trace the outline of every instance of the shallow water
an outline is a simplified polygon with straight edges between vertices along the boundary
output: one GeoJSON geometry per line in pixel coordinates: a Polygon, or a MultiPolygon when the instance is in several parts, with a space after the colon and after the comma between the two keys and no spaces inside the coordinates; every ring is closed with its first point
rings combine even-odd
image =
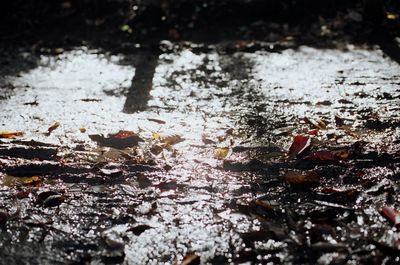
{"type": "MultiPolygon", "coordinates": [[[[353,129],[363,131],[360,113],[378,112],[383,119],[398,120],[400,66],[384,56],[379,49],[349,46],[346,50],[305,47],[274,53],[265,52],[225,54],[214,52],[196,54],[187,49],[160,55],[147,110],[130,114],[122,111],[135,69],[133,65],[126,65],[127,55],[110,56],[99,51],[80,48],[54,56],[42,56],[38,67],[16,75],[2,78],[14,88],[7,98],[0,100],[1,131],[21,131],[25,133],[21,139],[39,141],[58,145],[62,160],[79,163],[124,161],[119,151],[99,148],[87,135],[130,130],[137,132],[144,140],[134,153],[155,161],[157,170],[152,172],[130,170],[121,165],[123,178],[106,175],[97,180],[96,176],[83,174],[82,178],[94,178],[93,182],[69,180],[70,174],[60,176],[49,174],[43,178],[53,179],[24,199],[11,199],[16,191],[15,187],[1,186],[1,206],[8,210],[19,208],[19,216],[2,231],[3,239],[0,243],[6,260],[24,262],[31,260],[39,264],[52,264],[76,261],[97,263],[120,262],[127,264],[174,264],[181,261],[188,253],[196,253],[204,264],[222,256],[226,262],[236,262],[246,246],[241,234],[259,230],[264,220],[253,214],[245,214],[238,210],[238,205],[245,205],[262,196],[284,205],[291,205],[281,193],[288,192],[283,184],[268,190],[268,182],[282,175],[279,171],[234,172],[224,169],[223,162],[214,155],[217,148],[230,148],[230,160],[240,162],[253,158],[253,152],[232,152],[233,147],[264,147],[261,156],[264,162],[270,162],[280,158],[287,150],[294,134],[304,131],[303,117],[326,120],[329,130],[334,130],[334,116],[339,115],[353,122],[353,129]],[[43,190],[56,190],[65,193],[66,201],[56,208],[44,208],[35,204],[35,193],[43,190]],[[149,150],[155,145],[154,133],[161,135],[180,135],[185,139],[156,155],[149,150]],[[62,125],[47,136],[43,134],[56,120],[62,125]],[[147,228],[139,233],[134,229],[144,224],[147,228]],[[384,99],[385,93],[390,94],[392,99],[384,99]],[[81,153],[75,150],[79,146],[85,150],[81,153]]],[[[284,262],[288,264],[293,262],[284,241],[271,238],[255,247],[272,252],[256,259],[284,262]]],[[[371,131],[362,136],[365,141],[389,141],[399,137],[399,127],[384,131],[371,131]]],[[[339,144],[350,144],[359,139],[343,134],[339,144]]],[[[328,264],[332,257],[320,255],[319,263],[328,264]]],[[[281,217],[267,217],[275,225],[281,225],[281,217]]],[[[11,163],[26,163],[22,160],[11,163]]]]}

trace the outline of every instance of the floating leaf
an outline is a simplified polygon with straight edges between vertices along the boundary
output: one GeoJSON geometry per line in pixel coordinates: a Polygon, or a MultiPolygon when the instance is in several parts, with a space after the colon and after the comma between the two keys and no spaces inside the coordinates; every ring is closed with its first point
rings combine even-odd
{"type": "Polygon", "coordinates": [[[214,152],[214,157],[220,160],[222,160],[228,157],[228,156],[230,152],[230,148],[226,147],[222,148],[217,148],[214,152]]]}
{"type": "Polygon", "coordinates": [[[302,153],[309,148],[311,143],[311,139],[309,137],[301,135],[298,135],[294,137],[292,144],[289,149],[288,154],[289,157],[292,158],[302,153]]]}
{"type": "Polygon", "coordinates": [[[19,136],[21,136],[24,134],[21,132],[9,132],[5,131],[7,132],[0,132],[0,138],[15,138],[19,136]]]}
{"type": "Polygon", "coordinates": [[[89,135],[89,138],[94,141],[103,146],[114,147],[112,148],[122,149],[138,145],[138,141],[143,141],[136,133],[129,131],[122,130],[115,134],[110,134],[106,137],[101,135],[89,135]]]}

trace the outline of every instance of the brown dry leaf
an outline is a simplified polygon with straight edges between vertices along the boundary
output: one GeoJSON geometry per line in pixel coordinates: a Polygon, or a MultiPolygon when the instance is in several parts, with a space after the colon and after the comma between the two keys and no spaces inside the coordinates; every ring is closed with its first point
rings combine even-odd
{"type": "Polygon", "coordinates": [[[171,135],[169,136],[165,136],[160,138],[161,142],[167,145],[173,145],[181,142],[185,140],[182,136],[178,135],[171,135]]]}
{"type": "Polygon", "coordinates": [[[185,256],[183,260],[180,264],[181,265],[196,265],[200,264],[200,257],[198,255],[194,254],[189,254],[185,256]]]}
{"type": "Polygon", "coordinates": [[[8,138],[8,139],[12,138],[12,139],[23,135],[23,132],[10,132],[4,131],[6,132],[0,132],[0,138],[8,138]]]}
{"type": "Polygon", "coordinates": [[[153,118],[149,118],[146,120],[150,121],[160,124],[166,124],[166,122],[162,120],[153,118]]]}
{"type": "Polygon", "coordinates": [[[183,137],[177,134],[169,135],[165,136],[159,133],[155,132],[153,133],[152,134],[152,138],[155,140],[157,140],[166,145],[169,146],[179,143],[185,140],[183,137]]]}
{"type": "Polygon", "coordinates": [[[82,133],[85,133],[86,132],[86,128],[82,127],[80,129],[79,127],[79,131],[82,133]]]}
{"type": "Polygon", "coordinates": [[[255,204],[267,210],[273,210],[273,206],[270,204],[260,199],[257,199],[255,202],[255,204]]]}
{"type": "Polygon", "coordinates": [[[94,141],[103,146],[114,147],[112,148],[122,149],[138,145],[138,142],[143,141],[137,134],[131,131],[122,130],[117,133],[113,134],[109,134],[108,136],[96,135],[89,135],[89,138],[94,141]]]}
{"type": "Polygon", "coordinates": [[[55,122],[48,128],[48,132],[45,134],[48,136],[61,125],[60,124],[59,122],[55,122]]]}
{"type": "Polygon", "coordinates": [[[26,178],[21,180],[21,184],[25,186],[32,186],[37,187],[42,186],[43,182],[43,179],[39,176],[31,176],[33,177],[26,178]]]}
{"type": "Polygon", "coordinates": [[[163,151],[163,147],[159,145],[155,144],[157,145],[153,145],[150,149],[151,153],[155,155],[157,155],[159,154],[163,151]]]}
{"type": "Polygon", "coordinates": [[[315,121],[310,119],[306,117],[303,118],[303,119],[306,123],[310,125],[314,128],[317,129],[326,130],[327,128],[326,122],[322,119],[318,120],[320,121],[315,121]]]}
{"type": "Polygon", "coordinates": [[[320,177],[316,172],[312,171],[308,172],[304,175],[297,172],[290,171],[286,173],[285,178],[286,182],[292,186],[313,186],[319,184],[320,180],[320,177]]]}

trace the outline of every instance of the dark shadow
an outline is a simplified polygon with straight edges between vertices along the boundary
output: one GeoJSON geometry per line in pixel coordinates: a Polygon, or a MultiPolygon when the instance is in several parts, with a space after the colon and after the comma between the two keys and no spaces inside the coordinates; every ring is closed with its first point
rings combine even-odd
{"type": "Polygon", "coordinates": [[[148,101],[150,98],[150,92],[152,88],[152,83],[154,75],[158,63],[159,51],[160,50],[148,51],[143,51],[137,55],[137,60],[135,63],[135,74],[132,80],[132,84],[127,94],[127,97],[124,106],[123,111],[126,113],[132,113],[137,111],[141,111],[146,109],[148,101]]]}
{"type": "MultiPolygon", "coordinates": [[[[1,76],[10,75],[17,75],[21,72],[37,67],[40,54],[47,53],[52,54],[59,47],[66,49],[84,45],[110,53],[121,53],[134,56],[133,63],[136,71],[129,89],[123,111],[127,113],[144,110],[150,97],[152,82],[160,52],[159,45],[162,40],[169,39],[181,46],[186,41],[202,45],[200,50],[214,49],[223,54],[244,51],[250,52],[260,50],[277,51],[288,48],[296,48],[304,44],[319,48],[334,48],[336,42],[359,42],[379,45],[385,54],[395,61],[400,63],[400,52],[391,29],[385,28],[380,29],[378,34],[366,34],[361,31],[368,31],[368,25],[360,21],[349,19],[349,10],[362,14],[362,0],[329,0],[325,1],[311,0],[261,1],[263,0],[207,1],[142,1],[138,2],[134,0],[117,2],[109,0],[89,1],[66,1],[61,5],[53,1],[39,1],[40,3],[18,0],[1,4],[4,8],[0,13],[1,30],[0,43],[0,55],[5,54],[0,61],[1,65],[1,76]],[[335,23],[343,24],[332,36],[321,36],[320,28],[326,25],[330,27],[335,23]],[[253,42],[252,46],[241,47],[241,42],[253,42]],[[134,6],[138,7],[135,17],[131,14],[134,6]],[[121,25],[129,26],[125,30],[121,30],[121,25]]],[[[366,3],[372,2],[382,4],[382,0],[365,0],[366,3]]],[[[369,13],[377,8],[373,5],[367,9],[369,13]]],[[[369,16],[373,20],[377,20],[373,11],[369,16]]],[[[0,85],[6,87],[3,81],[0,85]]]]}

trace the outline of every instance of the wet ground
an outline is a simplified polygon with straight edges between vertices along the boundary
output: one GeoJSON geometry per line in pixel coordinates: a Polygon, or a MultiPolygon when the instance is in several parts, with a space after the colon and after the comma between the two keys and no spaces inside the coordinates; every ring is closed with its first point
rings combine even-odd
{"type": "Polygon", "coordinates": [[[140,54],[113,54],[85,47],[53,50],[50,54],[35,55],[26,50],[2,50],[1,62],[0,129],[2,138],[0,144],[0,223],[2,227],[0,241],[1,264],[199,264],[239,264],[243,263],[296,264],[393,264],[398,261],[400,236],[397,229],[400,205],[398,186],[400,167],[400,65],[382,52],[378,46],[346,43],[323,49],[305,45],[293,48],[265,49],[271,43],[259,43],[249,51],[254,43],[240,41],[232,44],[235,50],[227,52],[216,45],[202,51],[196,44],[166,43],[174,48],[155,56],[156,66],[149,96],[136,91],[131,79],[144,64],[140,54]],[[132,104],[141,105],[138,112],[132,104]],[[25,69],[20,65],[29,62],[25,69]]]}

